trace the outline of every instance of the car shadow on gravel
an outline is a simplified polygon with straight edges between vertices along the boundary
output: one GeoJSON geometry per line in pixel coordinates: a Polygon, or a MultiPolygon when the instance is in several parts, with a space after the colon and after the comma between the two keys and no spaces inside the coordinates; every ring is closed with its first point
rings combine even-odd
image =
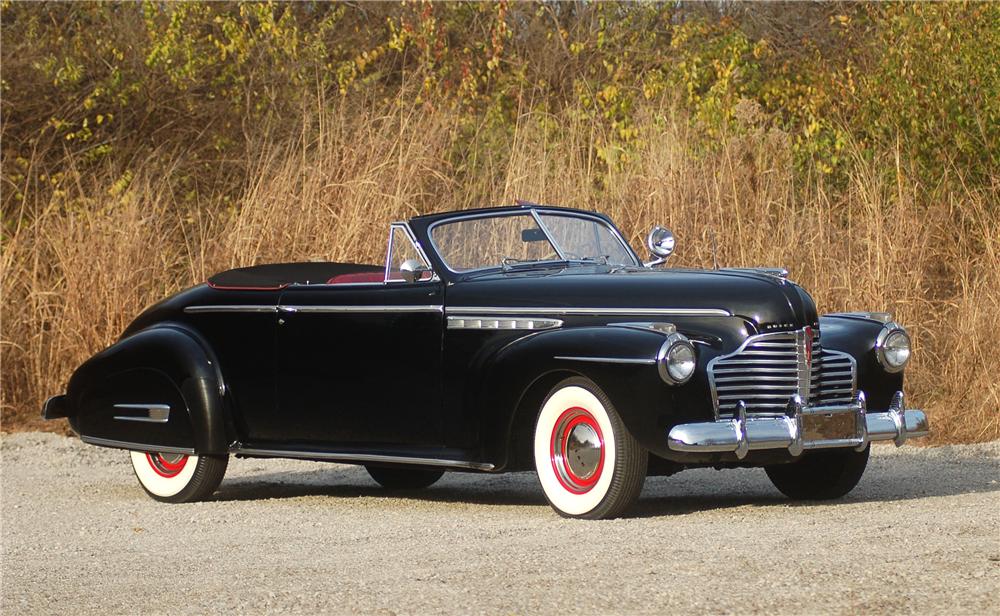
{"type": "Polygon", "coordinates": [[[270,473],[224,481],[219,490],[210,500],[217,501],[235,501],[277,499],[289,499],[314,496],[325,496],[333,498],[397,498],[433,502],[507,506],[548,505],[534,477],[525,472],[483,477],[460,473],[445,477],[440,483],[422,490],[390,490],[374,484],[363,470],[352,470],[270,473]]]}
{"type": "Polygon", "coordinates": [[[719,472],[707,470],[690,471],[673,476],[647,480],[647,486],[631,517],[651,517],[747,506],[813,507],[818,505],[835,506],[874,502],[903,501],[977,493],[1000,492],[996,460],[982,459],[963,464],[942,464],[924,460],[914,464],[912,460],[896,459],[876,460],[854,490],[843,498],[825,501],[794,501],[787,498],[771,485],[762,468],[719,472]],[[695,479],[696,472],[705,478],[701,481],[695,479]]]}
{"type": "MultiPolygon", "coordinates": [[[[448,473],[440,483],[424,490],[388,490],[375,485],[362,468],[340,468],[247,475],[225,480],[213,501],[288,499],[316,496],[336,498],[397,498],[430,502],[507,506],[548,506],[533,473],[522,472],[499,475],[479,475],[467,473],[448,473]]],[[[649,477],[640,500],[630,517],[668,516],[748,506],[763,507],[816,506],[818,501],[791,501],[779,493],[768,481],[762,469],[745,469],[721,472],[700,468],[668,477],[649,477]]],[[[920,499],[1000,490],[997,480],[995,460],[984,459],[960,463],[942,464],[938,461],[891,458],[873,462],[857,489],[841,499],[820,502],[825,506],[920,499]]]]}

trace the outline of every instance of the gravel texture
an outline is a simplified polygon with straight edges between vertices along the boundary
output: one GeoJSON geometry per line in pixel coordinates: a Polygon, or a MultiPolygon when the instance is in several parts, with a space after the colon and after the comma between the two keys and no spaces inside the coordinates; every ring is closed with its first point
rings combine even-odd
{"type": "Polygon", "coordinates": [[[138,486],[124,452],[82,445],[78,440],[48,434],[24,433],[2,436],[2,614],[235,613],[595,613],[942,613],[1000,614],[1000,443],[932,448],[877,446],[861,485],[845,499],[828,504],[794,504],[779,495],[760,469],[718,472],[704,469],[648,480],[634,518],[595,522],[562,519],[549,509],[532,473],[492,476],[452,473],[430,489],[412,495],[389,494],[375,486],[361,467],[295,461],[234,459],[213,502],[169,506],[151,501],[138,486]]]}

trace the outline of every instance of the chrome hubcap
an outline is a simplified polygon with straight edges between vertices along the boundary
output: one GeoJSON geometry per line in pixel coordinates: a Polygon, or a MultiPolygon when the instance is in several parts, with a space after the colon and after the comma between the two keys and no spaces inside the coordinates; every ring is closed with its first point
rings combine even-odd
{"type": "Polygon", "coordinates": [[[573,475],[581,479],[588,479],[593,476],[597,469],[601,458],[602,450],[602,445],[596,430],[588,424],[579,423],[568,434],[566,447],[567,453],[565,461],[573,475]]]}
{"type": "Polygon", "coordinates": [[[184,454],[162,454],[157,454],[159,460],[169,466],[176,466],[182,459],[186,457],[184,454]]]}
{"type": "Polygon", "coordinates": [[[579,407],[567,409],[554,424],[551,443],[551,463],[559,482],[568,490],[574,493],[581,494],[589,491],[601,477],[604,461],[604,446],[603,435],[597,421],[592,414],[579,407]]]}

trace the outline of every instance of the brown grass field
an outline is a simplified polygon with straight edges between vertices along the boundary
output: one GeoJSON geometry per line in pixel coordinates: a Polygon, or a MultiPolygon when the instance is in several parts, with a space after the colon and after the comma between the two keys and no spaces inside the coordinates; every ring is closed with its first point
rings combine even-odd
{"type": "Polygon", "coordinates": [[[720,140],[720,147],[698,154],[688,123],[662,109],[639,122],[641,151],[608,172],[591,155],[598,125],[582,125],[570,116],[523,115],[509,140],[453,164],[458,121],[446,111],[428,113],[403,107],[386,113],[371,111],[349,118],[331,112],[305,121],[298,140],[261,140],[232,189],[239,196],[226,206],[219,195],[196,195],[196,207],[179,208],[171,173],[179,160],[164,153],[133,162],[130,182],[117,173],[82,172],[72,159],[64,164],[73,186],[60,192],[21,186],[30,214],[12,217],[19,222],[3,236],[2,254],[2,427],[5,431],[29,429],[66,430],[64,425],[39,420],[43,399],[63,391],[70,372],[92,353],[110,344],[144,307],[221,269],[257,263],[294,260],[336,260],[376,263],[382,260],[387,222],[420,213],[510,203],[518,198],[603,211],[613,217],[636,248],[653,223],[671,227],[679,241],[671,266],[770,266],[783,266],[813,294],[822,312],[848,310],[890,310],[914,337],[915,355],[906,379],[910,403],[928,410],[936,443],[1000,439],[1000,335],[1000,178],[985,189],[968,189],[956,173],[935,187],[919,186],[897,152],[855,161],[847,185],[830,188],[820,178],[804,180],[794,172],[787,135],[752,128],[720,140]]]}

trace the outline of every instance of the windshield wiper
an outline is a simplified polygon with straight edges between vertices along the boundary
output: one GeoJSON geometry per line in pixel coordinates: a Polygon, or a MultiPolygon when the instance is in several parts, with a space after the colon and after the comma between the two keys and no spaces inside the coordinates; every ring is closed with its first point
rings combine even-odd
{"type": "Polygon", "coordinates": [[[568,260],[575,262],[594,263],[604,265],[608,265],[610,257],[609,255],[599,255],[601,256],[589,257],[591,256],[583,257],[572,258],[568,260]]]}
{"type": "Polygon", "coordinates": [[[527,262],[513,257],[503,256],[501,258],[501,267],[503,271],[507,271],[516,265],[522,263],[527,262]]]}
{"type": "MultiPolygon", "coordinates": [[[[533,260],[504,256],[501,260],[500,270],[504,272],[517,271],[529,271],[535,269],[543,269],[557,267],[568,267],[574,264],[596,264],[608,265],[608,256],[594,257],[587,257],[567,259],[533,260]]],[[[470,279],[488,275],[496,272],[496,268],[484,268],[468,275],[470,279]]]]}
{"type": "Polygon", "coordinates": [[[510,271],[516,269],[533,269],[537,267],[541,267],[546,268],[560,266],[565,267],[569,265],[571,261],[563,259],[543,260],[525,260],[504,256],[501,260],[501,267],[504,272],[510,271]]]}

